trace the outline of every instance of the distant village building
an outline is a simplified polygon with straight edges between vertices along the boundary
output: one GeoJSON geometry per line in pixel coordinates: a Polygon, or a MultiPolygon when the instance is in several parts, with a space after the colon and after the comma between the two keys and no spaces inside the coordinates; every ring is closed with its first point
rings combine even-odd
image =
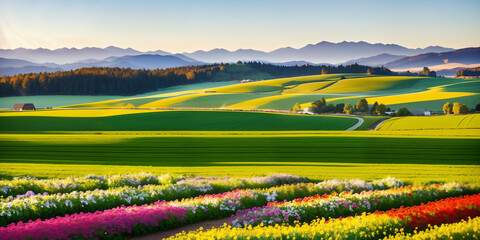
{"type": "Polygon", "coordinates": [[[259,79],[255,80],[251,79],[244,79],[237,82],[242,83],[247,83],[254,82],[265,81],[263,79],[259,79]]]}
{"type": "Polygon", "coordinates": [[[17,111],[33,110],[37,110],[36,109],[33,103],[15,103],[12,110],[17,111]]]}
{"type": "Polygon", "coordinates": [[[430,111],[426,109],[424,110],[413,110],[409,111],[413,114],[411,115],[420,116],[429,116],[431,115],[431,111],[430,111]]]}
{"type": "Polygon", "coordinates": [[[314,115],[314,113],[312,111],[312,107],[308,107],[304,108],[301,112],[303,114],[314,115]]]}

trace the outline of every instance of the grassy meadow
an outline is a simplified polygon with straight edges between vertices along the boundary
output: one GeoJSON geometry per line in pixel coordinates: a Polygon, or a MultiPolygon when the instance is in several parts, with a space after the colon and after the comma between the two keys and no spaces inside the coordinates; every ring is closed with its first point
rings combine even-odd
{"type": "Polygon", "coordinates": [[[469,139],[462,136],[438,137],[413,137],[407,134],[403,136],[397,133],[376,136],[367,132],[352,132],[348,134],[340,131],[312,132],[255,132],[248,134],[241,132],[182,132],[171,133],[159,132],[70,132],[35,134],[1,134],[0,174],[7,178],[20,175],[29,175],[44,178],[53,177],[82,176],[90,173],[103,174],[145,171],[161,174],[165,173],[210,176],[243,176],[262,175],[274,172],[283,172],[307,176],[313,179],[350,178],[373,179],[389,176],[394,176],[412,182],[442,181],[457,180],[473,182],[479,182],[478,172],[480,168],[478,164],[480,132],[474,137],[469,139]]]}
{"type": "Polygon", "coordinates": [[[351,116],[318,116],[266,112],[224,111],[230,109],[260,109],[289,110],[297,101],[307,108],[314,101],[323,97],[330,103],[354,103],[366,97],[370,104],[377,101],[393,108],[408,107],[440,111],[444,103],[458,101],[472,107],[479,101],[479,80],[415,77],[389,77],[360,74],[330,74],[285,78],[238,84],[217,84],[188,86],[146,95],[59,107],[55,110],[44,110],[25,112],[0,111],[0,175],[4,178],[25,175],[31,175],[39,178],[81,176],[91,173],[100,174],[130,173],[144,171],[159,174],[169,173],[183,175],[222,176],[244,176],[263,175],[274,172],[282,172],[306,176],[316,180],[338,178],[377,179],[390,176],[415,183],[459,181],[480,183],[478,173],[480,169],[480,128],[479,115],[412,117],[361,116],[364,121],[355,131],[343,131],[359,122],[351,116]],[[385,120],[376,131],[367,131],[375,122],[385,120]],[[195,108],[216,108],[216,110],[195,110],[195,108]],[[182,108],[176,110],[156,109],[154,108],[182,108]]]}

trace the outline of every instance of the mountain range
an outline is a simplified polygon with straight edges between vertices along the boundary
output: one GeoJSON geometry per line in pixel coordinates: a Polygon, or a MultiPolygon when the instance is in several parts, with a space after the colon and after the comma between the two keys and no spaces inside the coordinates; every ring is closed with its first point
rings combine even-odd
{"type": "Polygon", "coordinates": [[[386,67],[394,69],[403,68],[412,68],[420,66],[420,65],[427,66],[437,65],[450,63],[473,64],[479,63],[480,57],[480,48],[466,48],[458,50],[448,52],[438,53],[429,53],[408,57],[403,58],[387,63],[386,67]]]}
{"type": "Polygon", "coordinates": [[[200,62],[185,56],[165,55],[143,54],[144,55],[139,55],[115,57],[110,57],[99,61],[91,59],[68,64],[58,64],[50,63],[40,64],[24,60],[0,58],[0,76],[9,75],[9,76],[18,74],[36,72],[50,72],[70,70],[86,67],[117,67],[137,69],[145,69],[168,68],[193,65],[202,65],[206,63],[200,62]]]}
{"type": "Polygon", "coordinates": [[[49,72],[74,69],[85,67],[127,67],[135,69],[147,69],[164,68],[211,63],[246,61],[258,61],[287,66],[308,64],[313,65],[332,65],[331,63],[346,65],[356,63],[371,66],[380,66],[384,65],[392,69],[404,69],[438,65],[446,62],[451,63],[473,64],[480,63],[479,48],[454,49],[437,46],[412,49],[394,44],[372,44],[364,42],[346,42],[334,43],[322,41],[316,44],[310,44],[298,49],[290,47],[280,48],[270,52],[266,52],[250,49],[241,49],[234,51],[230,51],[223,49],[215,49],[208,51],[197,51],[189,53],[172,53],[160,50],[143,52],[130,48],[125,49],[111,46],[106,48],[63,48],[52,50],[42,48],[34,49],[19,48],[15,49],[0,49],[0,76],[32,72],[49,72]]]}

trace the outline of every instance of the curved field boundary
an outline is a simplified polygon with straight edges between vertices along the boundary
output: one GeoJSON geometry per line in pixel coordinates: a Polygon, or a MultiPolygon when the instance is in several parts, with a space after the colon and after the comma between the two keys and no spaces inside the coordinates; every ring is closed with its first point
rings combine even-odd
{"type": "Polygon", "coordinates": [[[375,131],[377,131],[380,126],[386,121],[389,119],[382,119],[384,120],[379,120],[376,124],[375,122],[375,127],[372,129],[375,131]]]}

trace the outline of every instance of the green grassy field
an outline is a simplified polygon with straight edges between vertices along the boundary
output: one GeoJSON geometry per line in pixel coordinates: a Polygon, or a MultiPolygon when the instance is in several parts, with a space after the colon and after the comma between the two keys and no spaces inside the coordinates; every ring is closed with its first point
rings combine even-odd
{"type": "Polygon", "coordinates": [[[129,111],[129,114],[95,117],[89,117],[89,114],[95,114],[95,112],[108,112],[108,110],[91,110],[85,111],[83,116],[77,112],[82,110],[54,110],[50,111],[38,111],[34,113],[13,112],[0,114],[0,131],[227,131],[231,130],[242,131],[274,131],[313,130],[344,130],[358,123],[356,119],[348,117],[316,116],[271,113],[253,112],[213,111],[148,111],[144,113],[140,111],[129,111]],[[63,117],[59,116],[51,116],[51,114],[63,114],[63,117]],[[77,115],[69,117],[69,113],[77,115]]]}
{"type": "Polygon", "coordinates": [[[216,133],[216,134],[196,132],[188,136],[181,136],[186,132],[180,132],[176,135],[161,135],[165,132],[150,132],[135,132],[91,133],[75,134],[62,132],[58,134],[49,133],[41,134],[0,134],[0,176],[7,178],[22,175],[30,175],[38,177],[55,177],[80,176],[92,173],[103,174],[146,171],[156,173],[165,173],[210,176],[249,176],[280,172],[302,175],[317,179],[349,178],[376,179],[391,175],[412,182],[447,181],[455,180],[460,181],[480,182],[479,173],[480,138],[468,139],[463,137],[449,138],[436,137],[382,136],[370,137],[368,132],[337,132],[331,135],[327,132],[315,134],[306,132],[297,136],[295,132],[259,133],[250,135],[239,132],[216,133]]]}

